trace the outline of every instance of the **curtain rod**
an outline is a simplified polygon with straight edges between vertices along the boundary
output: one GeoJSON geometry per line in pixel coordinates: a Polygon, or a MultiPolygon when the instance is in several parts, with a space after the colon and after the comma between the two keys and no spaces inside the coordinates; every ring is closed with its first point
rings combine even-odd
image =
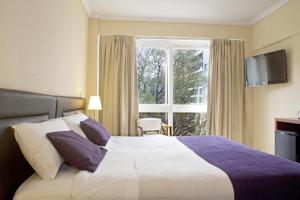
{"type": "Polygon", "coordinates": [[[198,40],[211,40],[211,38],[203,37],[186,37],[170,36],[134,36],[138,39],[178,39],[193,40],[197,39],[198,40]]]}
{"type": "Polygon", "coordinates": [[[135,36],[137,40],[138,39],[174,39],[191,40],[211,40],[216,39],[233,40],[244,41],[244,39],[240,39],[224,38],[216,38],[200,37],[185,37],[169,36],[135,36]]]}
{"type": "MultiPolygon", "coordinates": [[[[172,36],[145,36],[131,35],[127,35],[129,36],[133,36],[137,38],[135,39],[173,39],[190,40],[208,40],[210,41],[214,39],[219,39],[230,40],[245,41],[245,39],[241,39],[225,38],[217,38],[201,37],[188,37],[172,36]]],[[[107,35],[102,35],[98,34],[99,37],[104,36],[109,36],[107,35]]]]}

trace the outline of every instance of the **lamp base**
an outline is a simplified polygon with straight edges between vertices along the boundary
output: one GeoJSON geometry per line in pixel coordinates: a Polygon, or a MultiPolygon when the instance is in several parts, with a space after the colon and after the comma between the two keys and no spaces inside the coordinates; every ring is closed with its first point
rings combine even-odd
{"type": "Polygon", "coordinates": [[[94,120],[98,121],[96,119],[96,111],[94,111],[94,120]]]}

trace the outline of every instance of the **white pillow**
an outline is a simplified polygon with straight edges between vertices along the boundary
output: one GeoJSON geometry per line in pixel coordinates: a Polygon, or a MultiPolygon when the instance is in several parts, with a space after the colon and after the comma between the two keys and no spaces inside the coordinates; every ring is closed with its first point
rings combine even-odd
{"type": "Polygon", "coordinates": [[[82,137],[87,138],[85,134],[80,127],[80,122],[86,120],[88,117],[85,115],[81,113],[76,113],[78,114],[75,114],[63,117],[63,119],[70,129],[82,136],[82,137]]]}
{"type": "Polygon", "coordinates": [[[48,139],[46,135],[48,132],[66,131],[70,130],[64,121],[60,118],[56,119],[50,120],[44,122],[36,123],[25,123],[14,125],[15,133],[15,137],[18,144],[24,156],[29,163],[38,175],[43,179],[54,179],[60,167],[63,162],[62,158],[48,139]]]}

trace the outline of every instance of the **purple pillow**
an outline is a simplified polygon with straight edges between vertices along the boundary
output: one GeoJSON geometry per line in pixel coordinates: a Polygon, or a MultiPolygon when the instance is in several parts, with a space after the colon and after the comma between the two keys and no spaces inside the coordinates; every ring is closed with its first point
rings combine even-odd
{"type": "Polygon", "coordinates": [[[47,133],[47,136],[58,152],[63,158],[66,162],[75,167],[81,170],[86,170],[91,172],[95,171],[100,163],[103,159],[107,151],[107,150],[94,144],[88,140],[71,130],[67,131],[55,132],[47,133]]]}
{"type": "Polygon", "coordinates": [[[80,122],[80,126],[83,131],[89,140],[93,142],[95,144],[101,146],[105,146],[110,138],[111,137],[107,129],[102,125],[96,121],[90,118],[80,122]]]}

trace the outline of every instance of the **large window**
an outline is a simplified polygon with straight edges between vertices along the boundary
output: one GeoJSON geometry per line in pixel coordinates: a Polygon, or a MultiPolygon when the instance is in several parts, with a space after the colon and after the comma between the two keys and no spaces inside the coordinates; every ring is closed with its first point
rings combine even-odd
{"type": "Polygon", "coordinates": [[[174,127],[174,135],[198,135],[205,134],[205,130],[207,106],[207,86],[208,68],[209,46],[209,41],[205,40],[178,40],[156,39],[139,39],[137,42],[137,59],[140,117],[157,117],[174,127]]]}

